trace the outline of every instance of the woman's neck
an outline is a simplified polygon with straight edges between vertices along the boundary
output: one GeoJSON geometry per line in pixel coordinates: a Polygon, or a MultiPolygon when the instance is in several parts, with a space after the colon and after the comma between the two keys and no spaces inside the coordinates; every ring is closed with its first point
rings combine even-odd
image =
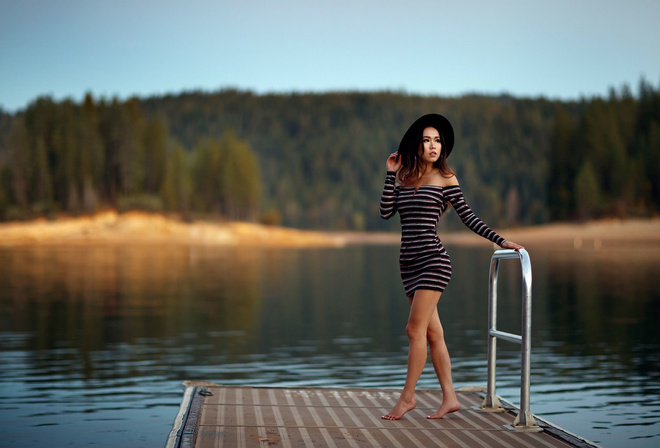
{"type": "Polygon", "coordinates": [[[432,173],[433,171],[433,165],[431,164],[427,164],[422,171],[421,169],[419,175],[418,179],[421,179],[426,176],[432,173]]]}

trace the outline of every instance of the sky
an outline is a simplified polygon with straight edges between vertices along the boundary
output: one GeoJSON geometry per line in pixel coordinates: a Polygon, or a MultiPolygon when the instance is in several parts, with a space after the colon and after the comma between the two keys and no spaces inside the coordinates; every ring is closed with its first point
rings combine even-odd
{"type": "Polygon", "coordinates": [[[276,0],[262,1],[240,0],[0,0],[0,108],[12,113],[22,109],[39,96],[80,101],[88,91],[97,97],[126,99],[134,95],[143,97],[199,90],[210,92],[230,88],[266,93],[391,90],[413,94],[451,96],[474,93],[571,100],[594,96],[607,96],[609,89],[629,85],[635,93],[642,77],[656,86],[660,85],[660,0],[451,0],[276,0]]]}

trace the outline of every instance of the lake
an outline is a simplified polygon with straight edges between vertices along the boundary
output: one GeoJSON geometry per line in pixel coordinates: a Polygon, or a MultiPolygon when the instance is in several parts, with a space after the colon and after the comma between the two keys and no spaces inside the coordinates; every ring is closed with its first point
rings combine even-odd
{"type": "MultiPolygon", "coordinates": [[[[406,369],[407,341],[404,332],[408,308],[398,274],[398,246],[359,245],[342,248],[304,249],[222,248],[218,247],[98,245],[0,248],[0,406],[3,447],[75,446],[124,447],[163,447],[183,395],[182,380],[206,380],[222,384],[347,387],[402,387],[406,369]]],[[[533,268],[532,412],[605,447],[648,447],[660,445],[660,252],[658,247],[620,245],[614,249],[605,244],[598,250],[586,247],[580,250],[529,249],[533,268]]],[[[486,243],[478,248],[449,246],[455,276],[439,302],[439,311],[451,356],[455,386],[486,386],[487,277],[493,247],[486,243]]],[[[498,329],[519,334],[521,285],[520,266],[516,260],[504,260],[500,268],[498,329]]],[[[519,345],[498,342],[498,395],[519,404],[519,345]]],[[[439,388],[430,361],[419,383],[419,388],[439,388]]]]}

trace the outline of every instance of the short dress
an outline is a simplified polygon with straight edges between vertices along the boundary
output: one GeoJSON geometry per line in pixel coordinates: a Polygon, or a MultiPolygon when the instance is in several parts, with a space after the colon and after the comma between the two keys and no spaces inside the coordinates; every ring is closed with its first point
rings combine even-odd
{"type": "Polygon", "coordinates": [[[447,208],[449,203],[453,206],[463,223],[474,232],[500,246],[506,241],[487,226],[474,214],[465,201],[459,185],[445,187],[430,185],[423,185],[416,191],[415,187],[395,186],[396,173],[388,170],[380,203],[380,214],[383,219],[389,219],[398,211],[400,216],[402,232],[399,262],[401,276],[406,295],[412,297],[417,289],[432,290],[443,292],[450,280],[452,272],[450,259],[437,234],[437,221],[447,208]]]}

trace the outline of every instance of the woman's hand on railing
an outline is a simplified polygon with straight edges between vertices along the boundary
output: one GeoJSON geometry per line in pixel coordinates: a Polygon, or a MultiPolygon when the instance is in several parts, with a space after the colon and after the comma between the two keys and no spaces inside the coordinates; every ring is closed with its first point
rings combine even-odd
{"type": "Polygon", "coordinates": [[[505,249],[512,249],[518,251],[521,249],[524,249],[524,247],[511,241],[505,240],[502,244],[502,246],[501,247],[505,249]]]}

